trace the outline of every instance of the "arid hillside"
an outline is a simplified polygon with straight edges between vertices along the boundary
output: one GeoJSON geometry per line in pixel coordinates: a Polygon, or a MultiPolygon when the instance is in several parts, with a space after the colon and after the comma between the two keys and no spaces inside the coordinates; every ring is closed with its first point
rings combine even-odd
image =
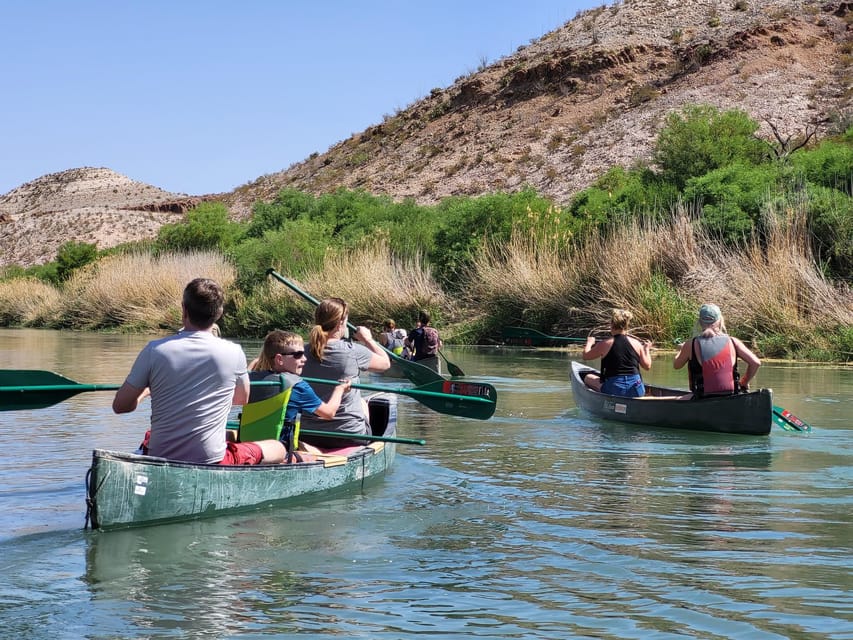
{"type": "MultiPolygon", "coordinates": [[[[236,218],[246,218],[255,200],[272,198],[283,186],[320,194],[343,186],[431,204],[449,195],[476,195],[499,190],[512,191],[527,185],[563,204],[615,163],[626,166],[651,159],[652,145],[667,113],[689,104],[706,103],[722,109],[741,108],[762,124],[761,134],[770,143],[816,130],[818,138],[853,122],[853,2],[796,0],[694,0],[626,0],[585,12],[527,46],[464,77],[392,115],[376,116],[380,123],[281,172],[270,173],[230,193],[204,197],[224,200],[236,218]]],[[[70,238],[95,242],[102,248],[153,235],[162,223],[175,220],[199,198],[163,192],[102,169],[77,169],[38,179],[0,197],[0,265],[40,263],[53,258],[57,246],[70,238]]]]}

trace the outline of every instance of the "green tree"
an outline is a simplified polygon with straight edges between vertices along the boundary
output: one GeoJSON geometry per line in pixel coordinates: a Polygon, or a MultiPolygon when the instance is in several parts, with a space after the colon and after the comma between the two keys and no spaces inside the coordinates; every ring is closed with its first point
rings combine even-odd
{"type": "Polygon", "coordinates": [[[690,178],[697,177],[736,162],[743,164],[757,164],[767,157],[762,142],[753,136],[760,126],[743,111],[733,110],[722,112],[710,105],[689,105],[681,113],[673,112],[667,118],[664,127],[659,134],[654,151],[654,158],[664,179],[682,189],[690,178]]]}
{"type": "Polygon", "coordinates": [[[238,242],[244,234],[243,224],[230,221],[227,207],[220,202],[205,202],[188,212],[184,222],[163,225],[159,230],[155,244],[156,249],[160,251],[184,251],[218,249],[226,252],[238,242]]]}
{"type": "Polygon", "coordinates": [[[710,171],[704,175],[689,179],[683,193],[684,200],[694,202],[702,206],[702,224],[715,234],[729,242],[738,242],[751,234],[754,229],[761,231],[759,224],[763,205],[779,187],[782,165],[770,164],[747,166],[736,163],[710,171]]]}
{"type": "Polygon", "coordinates": [[[55,280],[57,284],[66,281],[76,269],[82,267],[95,261],[98,255],[97,245],[83,242],[69,241],[60,246],[57,251],[56,262],[55,280]]]}

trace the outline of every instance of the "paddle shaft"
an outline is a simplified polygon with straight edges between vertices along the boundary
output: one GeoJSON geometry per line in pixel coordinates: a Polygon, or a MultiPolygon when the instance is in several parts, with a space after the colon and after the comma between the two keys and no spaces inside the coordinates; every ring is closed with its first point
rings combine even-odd
{"type": "MultiPolygon", "coordinates": [[[[416,399],[420,396],[448,399],[459,402],[474,402],[490,404],[492,401],[483,397],[464,395],[449,394],[445,393],[419,389],[393,388],[382,386],[358,383],[350,385],[354,388],[382,392],[394,393],[409,396],[416,399]]],[[[339,385],[339,381],[302,377],[305,382],[331,385],[339,385]]]]}
{"type": "MultiPolygon", "coordinates": [[[[50,371],[28,370],[0,370],[0,411],[31,410],[49,407],[64,401],[80,393],[92,391],[113,391],[119,389],[119,385],[109,384],[82,384],[50,371]]],[[[481,383],[455,382],[441,378],[415,389],[399,389],[367,385],[353,385],[359,388],[408,395],[434,411],[451,415],[479,419],[489,419],[496,409],[496,391],[490,384],[481,383]]],[[[277,381],[254,381],[251,385],[279,385],[277,381]]],[[[330,384],[340,384],[336,381],[317,380],[330,384]]]]}
{"type": "MultiPolygon", "coordinates": [[[[429,368],[406,359],[399,356],[383,346],[379,345],[388,355],[390,359],[398,363],[400,369],[409,380],[418,387],[431,382],[443,381],[445,378],[429,368]]],[[[315,298],[275,271],[274,269],[270,268],[267,273],[296,293],[315,306],[319,306],[320,301],[315,298]]],[[[354,333],[358,330],[353,324],[348,321],[347,328],[354,333]]]]}
{"type": "Polygon", "coordinates": [[[345,437],[352,440],[362,440],[388,442],[402,444],[425,445],[426,441],[422,439],[415,439],[401,438],[386,436],[378,436],[363,434],[356,435],[354,434],[348,434],[341,432],[331,432],[319,430],[299,429],[300,435],[309,435],[321,437],[338,438],[345,437]]]}

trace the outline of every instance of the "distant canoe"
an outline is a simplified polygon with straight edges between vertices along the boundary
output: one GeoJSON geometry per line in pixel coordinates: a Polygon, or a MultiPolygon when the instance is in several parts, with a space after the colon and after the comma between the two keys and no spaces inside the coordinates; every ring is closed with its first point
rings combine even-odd
{"type": "MultiPolygon", "coordinates": [[[[363,484],[368,478],[382,474],[393,464],[397,445],[387,442],[373,442],[368,445],[347,451],[345,455],[324,455],[316,461],[302,463],[232,466],[187,463],[162,458],[95,449],[87,478],[87,517],[92,529],[108,530],[207,517],[283,503],[300,496],[313,495],[363,484]]],[[[396,433],[397,412],[396,397],[388,393],[371,397],[371,420],[375,435],[394,437],[396,433]]]]}
{"type": "Polygon", "coordinates": [[[646,384],[646,396],[642,398],[632,398],[603,394],[592,390],[583,383],[582,375],[586,372],[599,373],[595,369],[577,362],[571,362],[571,385],[576,404],[582,409],[597,417],[632,424],[700,431],[754,435],[768,435],[773,422],[772,390],[764,389],[734,395],[709,397],[696,400],[680,400],[675,398],[690,392],[685,390],[665,388],[646,384]]]}

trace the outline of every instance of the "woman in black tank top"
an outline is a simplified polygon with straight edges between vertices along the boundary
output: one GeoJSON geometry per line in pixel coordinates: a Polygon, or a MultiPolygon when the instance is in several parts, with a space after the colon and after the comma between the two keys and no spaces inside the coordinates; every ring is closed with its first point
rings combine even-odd
{"type": "Polygon", "coordinates": [[[647,370],[651,369],[650,342],[639,340],[627,334],[628,327],[633,315],[629,310],[613,309],[611,316],[610,338],[598,341],[592,336],[588,337],[582,356],[583,360],[601,359],[600,376],[593,374],[586,375],[584,379],[585,384],[594,390],[607,394],[630,397],[641,397],[646,393],[640,373],[640,367],[647,370]]]}

